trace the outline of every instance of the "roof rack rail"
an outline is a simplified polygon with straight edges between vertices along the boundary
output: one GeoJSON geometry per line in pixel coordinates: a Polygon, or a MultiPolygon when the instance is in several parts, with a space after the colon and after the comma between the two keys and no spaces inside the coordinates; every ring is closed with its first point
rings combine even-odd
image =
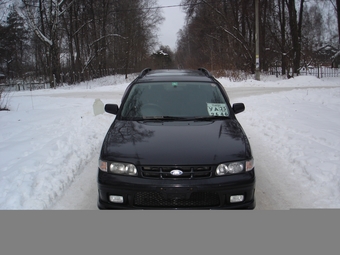
{"type": "Polygon", "coordinates": [[[153,69],[150,68],[146,68],[143,70],[142,71],[138,76],[138,78],[142,78],[144,76],[153,69]]]}
{"type": "Polygon", "coordinates": [[[198,70],[202,72],[203,74],[204,72],[204,75],[210,78],[212,78],[213,77],[210,72],[206,69],[201,67],[202,68],[198,68],[198,70]]]}

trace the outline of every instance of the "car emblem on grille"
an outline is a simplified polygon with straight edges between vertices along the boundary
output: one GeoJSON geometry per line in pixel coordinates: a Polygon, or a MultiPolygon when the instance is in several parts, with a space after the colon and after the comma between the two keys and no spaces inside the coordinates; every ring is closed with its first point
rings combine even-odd
{"type": "Polygon", "coordinates": [[[183,171],[176,169],[171,171],[170,170],[170,174],[174,176],[179,176],[183,174],[183,171]]]}

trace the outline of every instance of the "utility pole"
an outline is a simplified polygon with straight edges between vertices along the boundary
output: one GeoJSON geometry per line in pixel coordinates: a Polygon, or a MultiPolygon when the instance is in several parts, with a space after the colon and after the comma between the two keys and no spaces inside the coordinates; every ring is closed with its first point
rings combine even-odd
{"type": "Polygon", "coordinates": [[[340,5],[340,0],[336,0],[336,10],[337,14],[338,28],[338,33],[339,39],[338,44],[339,42],[338,50],[340,50],[340,9],[339,11],[340,5]]]}
{"type": "Polygon", "coordinates": [[[255,73],[255,80],[260,80],[260,60],[259,43],[259,6],[259,0],[255,0],[255,37],[256,49],[255,68],[256,66],[255,73]]]}

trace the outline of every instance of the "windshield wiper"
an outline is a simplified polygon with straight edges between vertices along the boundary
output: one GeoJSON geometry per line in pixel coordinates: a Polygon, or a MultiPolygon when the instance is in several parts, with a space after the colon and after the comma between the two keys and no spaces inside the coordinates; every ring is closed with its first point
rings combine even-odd
{"type": "Polygon", "coordinates": [[[163,116],[161,117],[165,120],[186,120],[189,118],[187,117],[173,116],[163,116]]]}
{"type": "Polygon", "coordinates": [[[143,117],[138,119],[138,120],[143,121],[172,121],[181,120],[185,120],[188,118],[184,117],[168,116],[149,116],[147,117],[143,117]]]}
{"type": "Polygon", "coordinates": [[[197,117],[191,118],[195,121],[207,121],[220,120],[229,119],[229,116],[200,116],[202,117],[197,117]]]}
{"type": "Polygon", "coordinates": [[[229,119],[229,117],[227,116],[207,116],[193,117],[189,117],[171,116],[156,116],[154,117],[149,117],[141,118],[142,121],[209,121],[218,120],[229,119]]]}

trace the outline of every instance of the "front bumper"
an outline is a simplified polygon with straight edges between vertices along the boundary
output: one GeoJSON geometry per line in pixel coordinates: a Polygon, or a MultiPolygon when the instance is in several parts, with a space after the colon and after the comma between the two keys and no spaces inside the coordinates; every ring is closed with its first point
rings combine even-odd
{"type": "Polygon", "coordinates": [[[101,209],[255,209],[255,175],[254,170],[246,173],[228,176],[211,178],[196,180],[158,180],[135,177],[114,175],[99,171],[98,176],[98,208],[101,209]],[[109,200],[110,195],[120,196],[123,197],[123,203],[114,203],[109,200]],[[230,196],[243,195],[244,199],[242,202],[230,203],[230,196]]]}
{"type": "Polygon", "coordinates": [[[255,175],[254,170],[247,173],[221,177],[217,177],[197,180],[158,180],[135,177],[114,175],[99,171],[98,174],[98,202],[97,204],[99,209],[255,209],[255,175]],[[243,195],[244,199],[242,202],[230,203],[230,196],[243,195]],[[110,195],[120,196],[124,199],[122,203],[115,203],[110,201],[110,195]]]}

